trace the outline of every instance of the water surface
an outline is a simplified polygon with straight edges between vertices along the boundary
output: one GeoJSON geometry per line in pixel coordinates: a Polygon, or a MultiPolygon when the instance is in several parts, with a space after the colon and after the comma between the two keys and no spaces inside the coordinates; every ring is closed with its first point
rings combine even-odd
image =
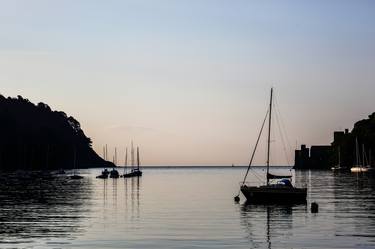
{"type": "MultiPolygon", "coordinates": [[[[240,204],[234,203],[233,196],[237,194],[245,168],[166,168],[144,169],[144,174],[141,178],[121,179],[95,179],[100,169],[81,170],[85,178],[81,180],[70,180],[60,176],[52,180],[12,179],[2,179],[0,186],[0,248],[7,248],[375,248],[375,181],[367,175],[355,175],[348,173],[335,174],[329,171],[305,171],[293,172],[296,184],[308,186],[308,205],[281,206],[245,205],[245,199],[242,195],[240,204]],[[310,213],[309,204],[313,201],[319,203],[319,213],[315,214],[310,213]]],[[[277,168],[275,173],[288,173],[287,169],[277,168]]],[[[257,168],[256,172],[261,177],[264,172],[264,168],[257,168]]],[[[251,174],[249,180],[254,182],[258,178],[251,174]]]]}

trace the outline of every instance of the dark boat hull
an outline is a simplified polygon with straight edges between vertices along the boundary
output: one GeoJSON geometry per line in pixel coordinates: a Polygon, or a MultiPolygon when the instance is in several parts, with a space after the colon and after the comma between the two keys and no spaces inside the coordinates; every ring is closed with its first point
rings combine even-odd
{"type": "Polygon", "coordinates": [[[249,187],[245,185],[241,187],[241,191],[246,198],[248,203],[254,203],[285,204],[306,203],[307,192],[307,188],[284,187],[280,187],[269,185],[271,186],[249,187]]]}
{"type": "Polygon", "coordinates": [[[124,178],[128,178],[133,177],[142,176],[142,171],[132,171],[134,172],[127,173],[123,175],[124,178]]]}
{"type": "Polygon", "coordinates": [[[82,179],[83,177],[84,176],[77,175],[73,175],[69,177],[71,178],[69,179],[79,180],[77,179],[82,179]]]}

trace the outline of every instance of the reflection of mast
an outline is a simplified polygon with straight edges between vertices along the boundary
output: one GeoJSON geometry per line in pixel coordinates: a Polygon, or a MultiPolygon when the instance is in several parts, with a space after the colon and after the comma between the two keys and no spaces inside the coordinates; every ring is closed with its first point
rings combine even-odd
{"type": "Polygon", "coordinates": [[[138,177],[135,178],[137,179],[133,178],[131,180],[131,208],[132,216],[134,217],[138,217],[139,219],[140,213],[140,208],[139,210],[140,202],[140,178],[138,177]]]}
{"type": "Polygon", "coordinates": [[[268,248],[271,249],[271,242],[270,227],[270,207],[267,207],[267,240],[268,248]]]}
{"type": "MultiPolygon", "coordinates": [[[[293,219],[292,215],[293,205],[275,206],[253,205],[245,203],[246,204],[241,205],[240,212],[241,224],[245,229],[248,234],[247,238],[248,238],[250,243],[252,243],[249,248],[272,248],[272,241],[278,241],[278,233],[274,234],[273,231],[283,231],[284,236],[292,236],[293,226],[293,219]],[[260,227],[264,228],[264,232],[261,232],[265,239],[261,240],[253,240],[257,237],[255,233],[258,233],[260,227]]],[[[302,205],[298,208],[305,208],[305,205],[302,205]]]]}

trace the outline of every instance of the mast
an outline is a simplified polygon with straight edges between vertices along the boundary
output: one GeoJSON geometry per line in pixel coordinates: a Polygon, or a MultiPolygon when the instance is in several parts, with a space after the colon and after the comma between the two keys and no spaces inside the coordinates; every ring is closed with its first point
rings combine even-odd
{"type": "Polygon", "coordinates": [[[270,146],[271,126],[272,108],[272,102],[273,92],[273,88],[271,88],[270,98],[269,113],[268,133],[267,148],[267,174],[266,172],[267,185],[269,185],[269,173],[270,155],[270,146]]]}
{"type": "Polygon", "coordinates": [[[371,158],[372,160],[371,155],[371,149],[369,149],[369,165],[371,168],[372,162],[372,161],[371,158]]]}
{"type": "Polygon", "coordinates": [[[114,163],[116,167],[117,165],[117,149],[115,146],[115,156],[114,163]]]}
{"type": "Polygon", "coordinates": [[[362,166],[365,166],[365,153],[364,148],[365,150],[364,144],[362,144],[362,166]]]}
{"type": "Polygon", "coordinates": [[[124,175],[126,172],[127,167],[128,155],[128,148],[126,147],[125,157],[124,168],[124,175]]]}
{"type": "Polygon", "coordinates": [[[131,141],[131,162],[132,170],[134,167],[134,152],[133,141],[131,141]]]}
{"type": "Polygon", "coordinates": [[[140,161],[139,154],[139,148],[137,145],[137,168],[139,172],[140,161]]]}
{"type": "Polygon", "coordinates": [[[359,166],[359,154],[358,149],[359,151],[358,146],[358,140],[356,136],[356,166],[359,166]]]}
{"type": "Polygon", "coordinates": [[[108,160],[108,152],[107,143],[105,146],[105,160],[108,160]]]}

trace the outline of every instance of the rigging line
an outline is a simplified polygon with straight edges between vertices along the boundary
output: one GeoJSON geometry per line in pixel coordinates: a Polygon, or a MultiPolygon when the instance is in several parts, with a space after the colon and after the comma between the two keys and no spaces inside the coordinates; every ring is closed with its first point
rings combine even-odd
{"type": "Polygon", "coordinates": [[[255,153],[260,139],[264,126],[266,120],[269,113],[269,110],[267,110],[266,114],[261,127],[256,143],[252,154],[251,159],[249,163],[249,165],[246,172],[242,185],[245,183],[246,179],[250,169],[252,162],[254,158],[255,153]]]}
{"type": "Polygon", "coordinates": [[[275,104],[277,108],[276,108],[277,110],[281,125],[282,130],[285,135],[286,145],[288,148],[290,153],[289,155],[289,159],[291,162],[292,154],[291,152],[293,151],[289,138],[288,134],[284,121],[282,114],[281,116],[281,111],[279,106],[277,96],[276,96],[275,100],[275,104]]]}
{"type": "Polygon", "coordinates": [[[258,174],[254,171],[252,171],[252,174],[257,178],[259,182],[263,182],[264,180],[258,175],[260,174],[258,174]]]}
{"type": "MultiPolygon", "coordinates": [[[[285,142],[284,136],[282,131],[280,123],[280,119],[278,111],[275,111],[275,117],[278,128],[280,133],[280,137],[282,142],[284,152],[288,165],[290,165],[290,161],[288,156],[287,153],[285,142]]],[[[276,108],[273,109],[277,110],[276,108]]]]}
{"type": "MultiPolygon", "coordinates": [[[[279,108],[279,114],[282,128],[283,128],[286,139],[287,145],[289,148],[290,154],[290,158],[292,158],[293,157],[292,152],[293,151],[289,138],[287,130],[285,124],[283,116],[281,115],[281,111],[279,108]]],[[[278,105],[278,102],[277,103],[278,105]]]]}

